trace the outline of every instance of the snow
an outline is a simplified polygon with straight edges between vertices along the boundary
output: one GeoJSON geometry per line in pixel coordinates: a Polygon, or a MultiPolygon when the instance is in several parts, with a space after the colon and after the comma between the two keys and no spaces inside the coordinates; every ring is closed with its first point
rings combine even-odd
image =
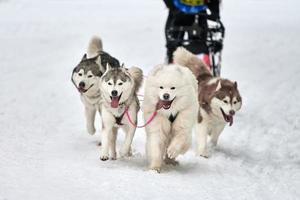
{"type": "MultiPolygon", "coordinates": [[[[244,199],[300,199],[300,139],[299,135],[300,123],[300,91],[299,87],[300,69],[299,61],[300,29],[299,1],[295,0],[282,1],[278,0],[245,0],[241,1],[229,0],[223,2],[222,15],[226,30],[226,37],[222,72],[223,76],[237,81],[243,97],[243,107],[236,117],[233,127],[227,127],[221,136],[219,146],[210,159],[195,157],[193,148],[184,156],[179,157],[180,166],[166,168],[161,175],[148,171],[144,154],[145,138],[144,129],[137,130],[133,143],[134,157],[104,162],[99,160],[100,148],[97,144],[100,140],[99,127],[96,136],[89,136],[85,130],[83,108],[78,95],[70,80],[71,71],[84,53],[90,37],[96,33],[104,39],[104,49],[118,58],[128,66],[141,66],[147,74],[154,65],[163,62],[165,52],[163,31],[167,12],[162,1],[141,1],[137,0],[119,1],[89,0],[85,1],[73,0],[2,0],[0,4],[0,65],[1,69],[0,120],[0,199],[115,199],[216,199],[221,200],[244,199]]],[[[120,133],[119,147],[124,137],[120,133]]],[[[97,127],[101,124],[98,118],[97,127]]]]}

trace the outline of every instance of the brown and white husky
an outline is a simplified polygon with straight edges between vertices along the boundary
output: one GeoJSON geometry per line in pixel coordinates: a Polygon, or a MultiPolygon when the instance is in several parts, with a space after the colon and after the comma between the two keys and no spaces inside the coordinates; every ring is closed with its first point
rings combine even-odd
{"type": "Polygon", "coordinates": [[[180,46],[174,53],[174,62],[190,69],[196,77],[198,81],[198,95],[199,107],[198,122],[196,128],[197,151],[197,155],[205,157],[209,157],[209,152],[207,146],[207,140],[209,135],[212,147],[217,146],[218,139],[226,124],[229,123],[230,127],[233,123],[233,119],[236,112],[239,111],[242,105],[242,99],[238,89],[237,82],[233,82],[227,79],[212,76],[212,74],[208,71],[208,67],[196,56],[180,46]]]}

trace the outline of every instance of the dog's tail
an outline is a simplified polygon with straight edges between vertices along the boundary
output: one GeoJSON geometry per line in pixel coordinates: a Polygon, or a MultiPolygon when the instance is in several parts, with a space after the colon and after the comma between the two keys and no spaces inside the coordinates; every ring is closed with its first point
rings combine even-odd
{"type": "Polygon", "coordinates": [[[132,67],[128,69],[129,74],[132,76],[135,82],[135,92],[137,92],[141,86],[143,81],[143,72],[140,68],[136,67],[132,67]]]}
{"type": "Polygon", "coordinates": [[[182,47],[178,47],[174,53],[173,55],[174,63],[184,66],[190,69],[199,81],[199,78],[202,77],[211,77],[212,75],[210,71],[208,70],[209,68],[202,60],[195,55],[190,52],[184,48],[182,47]]]}
{"type": "Polygon", "coordinates": [[[87,57],[90,58],[96,57],[102,50],[103,52],[103,46],[101,38],[97,36],[93,36],[95,37],[92,37],[89,43],[87,51],[87,57]]]}

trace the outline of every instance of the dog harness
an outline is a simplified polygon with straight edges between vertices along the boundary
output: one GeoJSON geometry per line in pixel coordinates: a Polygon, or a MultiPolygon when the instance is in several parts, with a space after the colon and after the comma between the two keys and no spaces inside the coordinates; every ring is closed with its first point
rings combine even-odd
{"type": "Polygon", "coordinates": [[[157,114],[157,111],[153,112],[153,113],[148,120],[144,125],[140,125],[140,126],[133,122],[128,112],[129,108],[128,105],[125,109],[125,113],[127,117],[127,118],[131,125],[135,126],[137,128],[143,128],[147,126],[147,125],[151,123],[157,114]]]}
{"type": "Polygon", "coordinates": [[[168,119],[169,119],[169,120],[172,124],[174,122],[176,118],[178,113],[174,116],[171,114],[168,119]]]}
{"type": "Polygon", "coordinates": [[[122,122],[123,117],[125,113],[125,110],[122,115],[118,117],[115,117],[116,123],[116,124],[122,126],[120,125],[124,125],[120,122],[122,122]]]}

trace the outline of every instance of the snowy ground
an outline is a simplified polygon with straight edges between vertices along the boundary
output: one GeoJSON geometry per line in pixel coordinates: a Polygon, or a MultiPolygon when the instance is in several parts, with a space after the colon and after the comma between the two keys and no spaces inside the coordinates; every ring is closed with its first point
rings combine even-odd
{"type": "Polygon", "coordinates": [[[224,1],[222,17],[227,29],[222,76],[238,81],[244,102],[243,108],[236,118],[233,127],[227,127],[220,139],[220,144],[215,154],[209,159],[195,157],[192,149],[185,155],[180,157],[181,165],[166,170],[161,175],[147,171],[144,154],[145,136],[144,130],[139,130],[133,142],[134,154],[133,158],[104,162],[99,161],[100,148],[97,144],[101,135],[89,136],[85,131],[83,108],[78,95],[70,81],[71,71],[83,54],[91,35],[98,34],[104,39],[104,48],[129,66],[134,65],[140,66],[145,70],[145,74],[156,64],[163,62],[165,50],[164,46],[163,29],[167,11],[161,1],[149,1],[67,0],[2,0],[0,4],[0,57],[1,81],[0,106],[0,199],[126,199],[219,199],[223,200],[242,199],[300,199],[300,114],[300,91],[299,87],[300,73],[299,54],[300,40],[300,27],[299,0],[262,0],[224,1]]]}

